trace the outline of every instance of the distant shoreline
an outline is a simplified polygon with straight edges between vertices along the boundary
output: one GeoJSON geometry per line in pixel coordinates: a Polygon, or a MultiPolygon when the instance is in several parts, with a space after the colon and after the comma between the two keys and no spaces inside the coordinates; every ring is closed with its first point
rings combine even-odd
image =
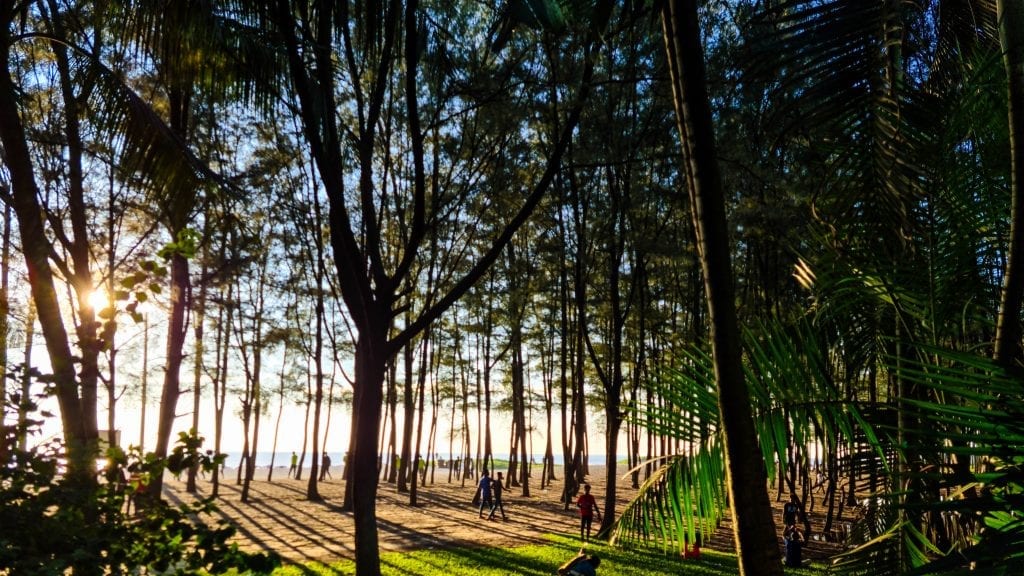
{"type": "MultiPolygon", "coordinates": [[[[290,466],[291,450],[286,451],[277,451],[273,461],[275,469],[281,467],[286,469],[290,466]]],[[[227,451],[221,453],[226,455],[225,468],[237,468],[241,460],[242,451],[227,451]]],[[[256,468],[265,468],[271,464],[272,451],[258,451],[256,455],[256,468]]],[[[344,452],[328,451],[326,453],[330,456],[333,468],[339,466],[343,463],[344,452]]],[[[604,462],[605,456],[592,454],[588,457],[592,465],[604,462]]],[[[494,460],[505,462],[510,459],[509,454],[493,454],[494,460]]],[[[534,465],[541,465],[544,454],[534,454],[532,457],[534,465]]],[[[559,466],[563,465],[563,457],[557,453],[554,457],[554,463],[559,466]]],[[[307,452],[303,463],[303,468],[309,468],[311,454],[307,452]]],[[[437,466],[441,467],[439,461],[443,460],[447,463],[450,459],[447,454],[439,454],[437,458],[439,462],[437,466]]],[[[296,451],[299,455],[301,460],[301,453],[296,451]]]]}

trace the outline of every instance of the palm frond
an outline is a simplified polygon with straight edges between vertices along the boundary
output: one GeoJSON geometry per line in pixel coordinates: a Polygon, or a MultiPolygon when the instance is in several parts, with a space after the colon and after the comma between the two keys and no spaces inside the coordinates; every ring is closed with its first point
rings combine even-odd
{"type": "MultiPolygon", "coordinates": [[[[687,540],[692,541],[698,531],[705,534],[714,529],[726,514],[724,457],[718,433],[718,414],[711,359],[705,352],[695,349],[685,352],[685,369],[667,373],[656,385],[657,405],[643,407],[636,417],[653,433],[666,434],[681,441],[688,451],[666,459],[657,473],[640,488],[637,498],[627,507],[616,527],[615,538],[619,541],[656,541],[667,547],[682,547],[687,540]]],[[[867,433],[867,440],[859,448],[875,454],[878,443],[856,404],[845,397],[828,374],[825,357],[808,325],[801,324],[794,327],[762,326],[759,331],[747,331],[745,340],[747,381],[755,407],[755,422],[769,476],[774,477],[775,466],[788,466],[790,445],[801,447],[798,457],[807,459],[807,446],[817,442],[823,444],[839,437],[850,441],[867,433]]]]}
{"type": "MultiPolygon", "coordinates": [[[[698,542],[716,529],[727,513],[725,477],[725,465],[721,447],[712,439],[690,456],[681,455],[664,459],[656,469],[640,487],[637,498],[628,504],[617,521],[613,542],[658,544],[666,551],[683,552],[687,543],[698,542]]],[[[657,462],[641,463],[638,469],[657,462]]]]}
{"type": "MultiPolygon", "coordinates": [[[[907,505],[917,516],[938,516],[951,539],[951,549],[939,549],[919,525],[889,513],[889,528],[883,537],[872,540],[836,560],[835,569],[838,574],[882,573],[892,570],[906,558],[910,566],[909,574],[959,574],[963,573],[1018,574],[1024,566],[1024,430],[1024,402],[1018,381],[1007,375],[991,359],[968,353],[924,346],[920,359],[886,357],[887,368],[908,384],[927,392],[901,401],[899,409],[905,414],[903,430],[885,423],[878,426],[887,437],[882,442],[895,443],[901,437],[907,444],[899,449],[934,464],[915,471],[914,467],[894,471],[903,482],[915,481],[915,475],[926,476],[942,491],[937,498],[919,498],[907,505]],[[969,466],[956,466],[957,462],[969,462],[969,466]]],[[[895,504],[901,493],[895,492],[888,497],[895,504]]]]}

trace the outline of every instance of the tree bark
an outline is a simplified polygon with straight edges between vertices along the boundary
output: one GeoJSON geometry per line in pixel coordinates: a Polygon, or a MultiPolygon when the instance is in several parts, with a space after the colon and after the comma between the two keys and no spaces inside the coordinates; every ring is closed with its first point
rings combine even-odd
{"type": "Polygon", "coordinates": [[[712,116],[707,88],[696,0],[665,2],[663,9],[663,26],[684,163],[706,294],[709,315],[722,435],[725,448],[729,498],[733,518],[734,536],[741,574],[781,575],[783,571],[767,487],[766,472],[753,422],[750,399],[742,368],[741,341],[735,305],[724,196],[716,155],[712,116]]]}
{"type": "MultiPolygon", "coordinates": [[[[180,373],[184,357],[184,345],[187,334],[185,321],[189,286],[189,268],[188,261],[183,254],[176,252],[171,257],[170,276],[170,313],[168,321],[167,354],[165,373],[158,416],[156,445],[154,451],[156,457],[165,458],[168,454],[172,430],[177,414],[177,407],[180,396],[180,373]]],[[[163,480],[162,475],[155,475],[146,493],[155,498],[159,498],[162,490],[163,480]]]]}
{"type": "Polygon", "coordinates": [[[353,452],[349,460],[352,469],[353,511],[355,526],[355,550],[357,573],[362,574],[380,575],[380,562],[376,516],[378,432],[382,402],[382,393],[389,354],[387,343],[388,322],[386,313],[377,311],[378,321],[360,331],[356,348],[355,379],[358,384],[353,391],[353,413],[356,426],[353,431],[360,442],[353,443],[353,452]]]}
{"type": "Polygon", "coordinates": [[[1016,372],[1021,370],[1020,363],[1024,358],[1021,347],[1022,329],[1020,319],[1024,294],[1024,208],[1022,199],[1024,183],[1024,5],[1018,0],[998,0],[996,4],[1000,41],[1008,82],[1008,114],[1011,160],[1011,189],[1010,240],[1003,283],[994,350],[994,359],[1003,366],[1016,372]]]}
{"type": "MultiPolygon", "coordinates": [[[[45,230],[31,155],[25,130],[18,109],[18,91],[10,74],[10,52],[4,49],[0,55],[0,136],[11,181],[11,192],[7,202],[11,204],[17,217],[32,297],[34,301],[53,373],[55,393],[59,404],[68,457],[68,476],[83,482],[90,482],[95,464],[93,451],[97,437],[95,426],[90,430],[79,388],[72,352],[57,296],[54,279],[49,260],[50,243],[45,230]]],[[[5,18],[0,30],[0,46],[8,46],[10,41],[8,21],[14,15],[4,14],[5,18]]]]}

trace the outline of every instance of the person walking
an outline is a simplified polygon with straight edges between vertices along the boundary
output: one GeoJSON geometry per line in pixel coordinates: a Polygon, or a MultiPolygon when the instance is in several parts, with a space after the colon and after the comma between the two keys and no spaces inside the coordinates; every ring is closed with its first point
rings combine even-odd
{"type": "Polygon", "coordinates": [[[292,477],[297,475],[298,463],[298,457],[295,451],[292,451],[290,459],[290,466],[288,472],[288,477],[292,477]]]}
{"type": "Polygon", "coordinates": [[[332,477],[330,473],[331,459],[325,450],[322,455],[322,467],[320,471],[319,481],[323,482],[326,478],[330,478],[332,477]]]}
{"type": "Polygon", "coordinates": [[[484,468],[480,479],[478,483],[478,490],[480,499],[479,518],[483,518],[483,512],[486,506],[489,510],[493,505],[491,479],[486,468],[484,468]]]}
{"type": "Polygon", "coordinates": [[[591,492],[591,486],[588,484],[584,484],[584,493],[579,496],[576,505],[580,512],[580,521],[581,539],[585,542],[590,540],[592,522],[596,513],[598,520],[601,520],[601,514],[595,499],[591,492]]]}
{"type": "Polygon", "coordinates": [[[492,483],[493,502],[490,509],[488,520],[494,520],[496,510],[500,509],[503,520],[507,520],[502,501],[503,485],[503,474],[498,471],[497,477],[492,483]]]}

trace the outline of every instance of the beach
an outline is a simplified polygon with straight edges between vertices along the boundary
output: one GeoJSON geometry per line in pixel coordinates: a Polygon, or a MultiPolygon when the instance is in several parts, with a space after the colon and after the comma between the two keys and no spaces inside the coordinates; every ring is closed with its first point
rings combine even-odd
{"type": "MultiPolygon", "coordinates": [[[[522,487],[507,488],[503,498],[508,519],[490,521],[478,518],[479,510],[471,504],[476,485],[474,479],[448,481],[448,469],[436,469],[434,481],[417,488],[417,506],[410,506],[410,493],[399,493],[394,483],[381,482],[378,489],[377,508],[379,546],[382,551],[393,551],[477,545],[507,547],[544,542],[546,533],[577,534],[578,514],[573,501],[567,509],[560,501],[563,483],[562,468],[556,467],[556,480],[542,490],[540,486],[540,467],[535,467],[530,483],[530,496],[522,496],[522,487]]],[[[287,564],[314,561],[326,563],[354,556],[354,526],[352,514],[341,511],[345,482],[339,479],[341,467],[335,466],[331,472],[336,476],[318,484],[323,501],[310,501],[305,497],[308,479],[296,480],[287,477],[287,467],[275,467],[272,481],[267,482],[267,467],[259,467],[250,485],[249,502],[241,502],[241,485],[236,482],[237,472],[227,467],[221,481],[217,504],[223,518],[230,519],[239,528],[235,540],[244,550],[277,552],[287,564]]],[[[591,465],[588,480],[603,512],[605,493],[605,467],[591,465]]],[[[165,497],[171,502],[189,501],[192,496],[186,493],[184,479],[169,477],[165,482],[165,497]]],[[[626,481],[620,481],[616,506],[619,511],[635,493],[626,481]]],[[[198,496],[210,495],[211,482],[199,479],[198,496]]]]}

